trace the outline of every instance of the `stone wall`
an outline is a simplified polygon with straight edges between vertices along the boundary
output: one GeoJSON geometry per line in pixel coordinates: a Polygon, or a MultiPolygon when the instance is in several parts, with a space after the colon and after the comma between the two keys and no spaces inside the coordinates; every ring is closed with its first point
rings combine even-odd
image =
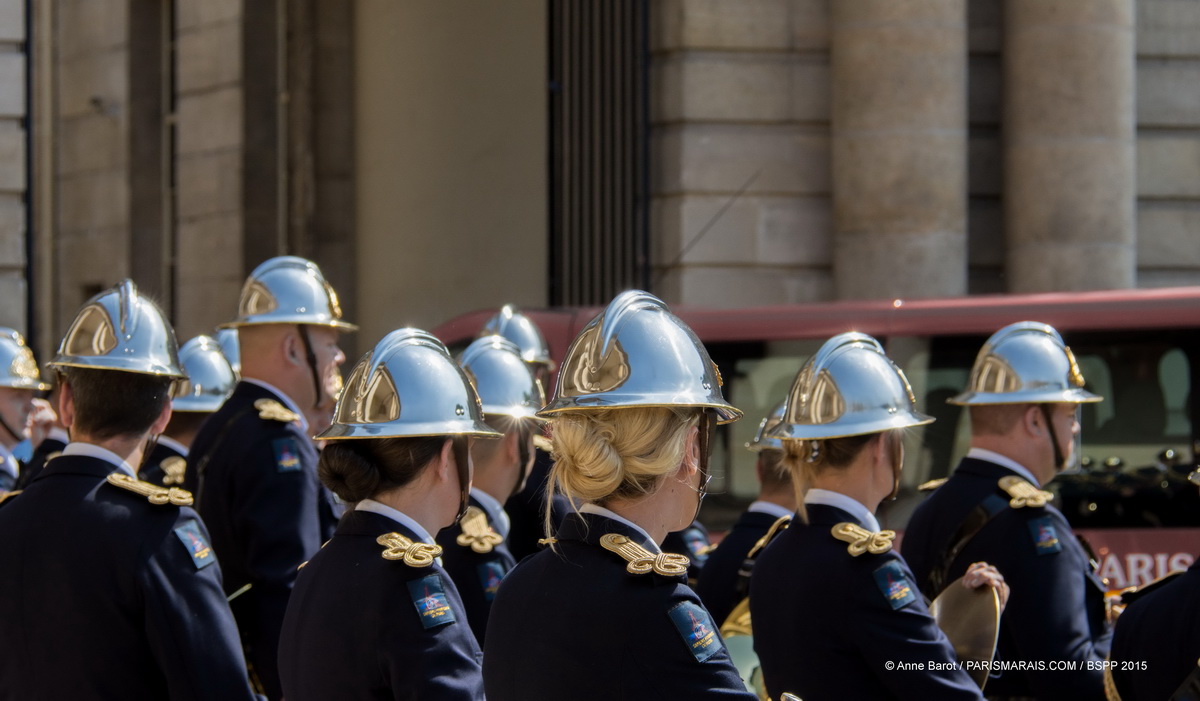
{"type": "Polygon", "coordinates": [[[26,332],[26,232],[28,227],[25,196],[28,186],[26,162],[27,134],[23,123],[27,113],[26,86],[25,24],[24,3],[20,0],[0,0],[0,324],[26,332]]]}

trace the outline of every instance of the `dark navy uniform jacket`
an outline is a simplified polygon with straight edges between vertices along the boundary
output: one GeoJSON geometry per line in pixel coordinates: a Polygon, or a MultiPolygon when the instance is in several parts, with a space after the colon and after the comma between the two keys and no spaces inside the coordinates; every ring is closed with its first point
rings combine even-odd
{"type": "MultiPolygon", "coordinates": [[[[50,455],[61,452],[68,442],[57,437],[47,436],[34,450],[29,462],[23,465],[15,486],[16,489],[22,489],[30,484],[35,477],[40,473],[50,455]]],[[[56,429],[56,433],[62,430],[56,429]]]]}
{"type": "MultiPolygon", "coordinates": [[[[683,554],[689,558],[688,579],[689,583],[693,585],[697,582],[708,560],[708,553],[712,546],[708,532],[704,525],[698,521],[694,521],[682,530],[668,533],[661,546],[664,552],[683,554]]],[[[718,620],[718,627],[722,621],[718,620]]]]}
{"type": "MultiPolygon", "coordinates": [[[[540,550],[539,540],[545,537],[546,486],[553,463],[547,452],[536,450],[534,464],[523,490],[512,496],[505,502],[504,509],[510,519],[510,529],[505,544],[517,561],[540,550]]],[[[569,500],[560,494],[555,494],[551,512],[551,526],[554,531],[565,515],[573,510],[569,500]]]]}
{"type": "Polygon", "coordinates": [[[1017,474],[1008,468],[982,459],[964,458],[948,481],[917,507],[906,529],[902,549],[927,597],[935,597],[939,592],[930,591],[927,582],[930,572],[938,566],[952,538],[971,510],[988,499],[1001,508],[956,557],[945,581],[951,581],[963,575],[971,563],[982,560],[998,568],[1012,591],[1001,620],[996,660],[1046,664],[1046,669],[1004,671],[986,684],[989,695],[1033,696],[1046,699],[1104,699],[1101,661],[1107,656],[1112,634],[1105,621],[1104,586],[1093,572],[1088,557],[1061,513],[1054,506],[1011,508],[1008,494],[997,486],[1001,478],[1017,474]],[[1049,669],[1050,662],[1076,660],[1081,668],[1092,662],[1096,669],[1071,672],[1049,669]]]}
{"type": "Polygon", "coordinates": [[[619,521],[592,513],[566,515],[556,535],[557,544],[521,561],[503,581],[492,608],[485,648],[484,681],[489,701],[589,701],[685,699],[753,699],[735,670],[715,625],[693,591],[685,584],[685,575],[629,574],[626,560],[598,544],[603,534],[622,534],[652,553],[658,549],[642,532],[619,521]]]}
{"type": "MultiPolygon", "coordinates": [[[[465,545],[458,543],[458,537],[464,533],[464,526],[461,522],[440,531],[436,541],[443,547],[442,561],[445,569],[455,583],[464,605],[468,622],[477,639],[482,647],[492,602],[503,578],[517,563],[503,541],[497,544],[481,544],[477,538],[472,540],[478,549],[487,548],[487,552],[478,552],[469,542],[465,545]]],[[[503,538],[507,531],[501,514],[476,496],[476,490],[472,490],[470,505],[482,512],[486,527],[497,537],[503,538]]],[[[469,533],[463,540],[472,538],[469,533]]]]}
{"type": "Polygon", "coordinates": [[[212,534],[212,545],[223,565],[226,594],[232,594],[248,584],[252,587],[230,602],[244,640],[248,658],[270,699],[281,698],[276,666],[278,637],[298,566],[312,557],[333,529],[332,511],[316,473],[317,451],[298,423],[261,417],[253,403],[263,398],[282,402],[282,398],[257,384],[241,381],[227,402],[202,425],[189,453],[184,485],[196,495],[196,507],[212,534]],[[322,509],[330,513],[323,525],[322,509]]]}
{"type": "Polygon", "coordinates": [[[1168,698],[1196,668],[1200,655],[1200,561],[1196,561],[1188,571],[1129,605],[1118,619],[1113,637],[1110,659],[1117,663],[1110,673],[1123,701],[1156,701],[1168,698]]]}
{"type": "Polygon", "coordinates": [[[482,700],[481,653],[467,622],[456,588],[444,569],[435,562],[427,566],[412,566],[401,560],[384,559],[385,546],[376,541],[379,536],[393,532],[417,542],[418,534],[387,516],[357,509],[345,514],[333,538],[301,569],[284,622],[279,654],[280,673],[287,701],[369,700],[428,701],[482,700]]]}
{"type": "Polygon", "coordinates": [[[116,470],[115,464],[94,456],[72,455],[54,458],[24,492],[0,506],[0,679],[0,699],[110,699],[116,701],[163,699],[252,699],[236,628],[221,586],[221,569],[207,544],[208,534],[197,514],[190,507],[149,503],[148,497],[108,483],[105,478],[116,470]]]}
{"type": "Polygon", "coordinates": [[[738,592],[739,580],[738,573],[750,551],[778,518],[774,514],[758,511],[745,511],[717,547],[710,552],[695,590],[719,627],[723,624],[733,609],[749,592],[738,592]]]}
{"type": "Polygon", "coordinates": [[[893,549],[883,554],[864,553],[856,557],[848,553],[848,543],[833,537],[832,528],[843,521],[862,525],[849,513],[833,506],[809,504],[809,525],[796,519],[758,556],[751,579],[750,603],[755,645],[769,696],[775,700],[784,692],[794,693],[806,701],[828,701],[900,699],[940,700],[945,699],[982,699],[979,690],[964,671],[958,669],[954,650],[931,616],[905,562],[893,549]],[[925,665],[925,669],[888,670],[888,662],[925,665]],[[950,665],[952,669],[929,671],[930,661],[950,665]]]}
{"type": "Polygon", "coordinates": [[[161,435],[153,450],[140,467],[138,471],[138,479],[162,486],[182,486],[182,482],[177,483],[172,480],[168,485],[166,481],[170,475],[163,469],[163,461],[186,460],[187,451],[178,449],[183,446],[172,445],[173,441],[164,441],[161,435]]]}

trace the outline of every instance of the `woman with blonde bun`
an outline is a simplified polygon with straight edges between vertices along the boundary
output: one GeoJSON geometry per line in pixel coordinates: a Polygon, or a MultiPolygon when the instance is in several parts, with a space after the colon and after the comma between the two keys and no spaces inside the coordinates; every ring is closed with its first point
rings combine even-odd
{"type": "Polygon", "coordinates": [[[502,582],[492,607],[486,640],[484,674],[486,692],[490,701],[685,699],[753,699],[738,676],[711,617],[686,582],[688,557],[662,552],[660,544],[667,534],[691,524],[705,490],[710,429],[716,424],[735,420],[742,414],[722,398],[719,373],[695,335],[656,298],[642,291],[627,291],[619,296],[575,338],[560,371],[554,400],[538,414],[550,420],[554,465],[549,479],[548,498],[559,492],[579,505],[546,540],[550,547],[522,561],[502,582]]]}
{"type": "Polygon", "coordinates": [[[477,701],[483,699],[480,652],[457,590],[440,562],[441,549],[430,535],[455,522],[465,512],[471,480],[470,443],[473,438],[497,438],[501,435],[483,423],[479,402],[470,382],[437,339],[418,329],[401,329],[386,336],[353,369],[336,407],[333,425],[316,438],[328,441],[317,466],[323,483],[353,507],[342,518],[332,539],[300,570],[284,619],[279,648],[279,666],[284,695],[289,701],[320,700],[428,699],[477,701]]]}

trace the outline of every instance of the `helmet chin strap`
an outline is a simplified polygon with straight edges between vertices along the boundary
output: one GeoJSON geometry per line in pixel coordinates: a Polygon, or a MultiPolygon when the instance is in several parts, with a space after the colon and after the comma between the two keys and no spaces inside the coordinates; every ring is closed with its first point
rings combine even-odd
{"type": "Polygon", "coordinates": [[[1055,473],[1060,472],[1066,468],[1066,459],[1058,442],[1051,414],[1051,404],[1041,403],[1039,406],[1047,424],[1049,439],[1053,448],[1054,458],[1055,473]]]}
{"type": "Polygon", "coordinates": [[[892,442],[893,463],[892,467],[893,475],[893,488],[889,495],[884,499],[887,501],[893,501],[897,498],[900,486],[901,473],[903,468],[904,454],[903,439],[897,436],[888,436],[888,440],[892,442]]]}
{"type": "Polygon", "coordinates": [[[471,468],[469,448],[469,439],[465,437],[452,438],[452,448],[456,463],[461,490],[460,507],[454,523],[458,523],[465,514],[469,505],[469,499],[471,484],[471,468]]]}
{"type": "Polygon", "coordinates": [[[313,408],[319,408],[321,404],[322,394],[322,389],[317,365],[317,361],[307,329],[304,324],[298,324],[299,334],[304,346],[306,357],[312,376],[314,388],[314,399],[313,408]]]}
{"type": "Polygon", "coordinates": [[[697,491],[698,496],[696,508],[692,521],[697,520],[699,515],[702,503],[706,495],[709,479],[709,458],[712,440],[716,425],[712,418],[712,412],[705,410],[701,414],[698,424],[698,439],[699,445],[698,468],[700,479],[697,491]]]}

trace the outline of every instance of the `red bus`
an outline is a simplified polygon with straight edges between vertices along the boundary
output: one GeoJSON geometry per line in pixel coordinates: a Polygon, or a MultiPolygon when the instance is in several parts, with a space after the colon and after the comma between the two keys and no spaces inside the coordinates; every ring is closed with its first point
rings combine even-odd
{"type": "MultiPolygon", "coordinates": [[[[1200,393],[1193,390],[1200,365],[1200,287],[805,304],[734,309],[672,308],[704,342],[725,379],[725,397],[745,412],[746,418],[724,428],[714,446],[715,478],[701,520],[720,531],[755,496],[754,456],[742,447],[753,435],[759,422],[784,396],[799,366],[830,336],[846,331],[862,331],[878,338],[911,381],[919,410],[939,418],[934,424],[912,431],[906,446],[907,461],[898,500],[881,508],[880,518],[885,527],[901,530],[922,495],[916,487],[929,479],[944,477],[968,447],[969,429],[965,412],[944,402],[963,388],[976,354],[988,335],[1010,323],[1029,319],[1049,323],[1061,332],[1077,358],[1089,390],[1106,398],[1082,409],[1083,467],[1075,474],[1063,474],[1048,486],[1058,494],[1060,506],[1077,531],[1087,538],[1097,554],[1101,574],[1115,588],[1140,584],[1191,564],[1200,545],[1200,493],[1186,481],[1200,444],[1193,418],[1200,393]]],[[[522,309],[542,328],[555,358],[561,358],[574,336],[601,308],[522,309]]],[[[462,315],[432,330],[454,351],[465,346],[495,309],[462,315]]]]}

